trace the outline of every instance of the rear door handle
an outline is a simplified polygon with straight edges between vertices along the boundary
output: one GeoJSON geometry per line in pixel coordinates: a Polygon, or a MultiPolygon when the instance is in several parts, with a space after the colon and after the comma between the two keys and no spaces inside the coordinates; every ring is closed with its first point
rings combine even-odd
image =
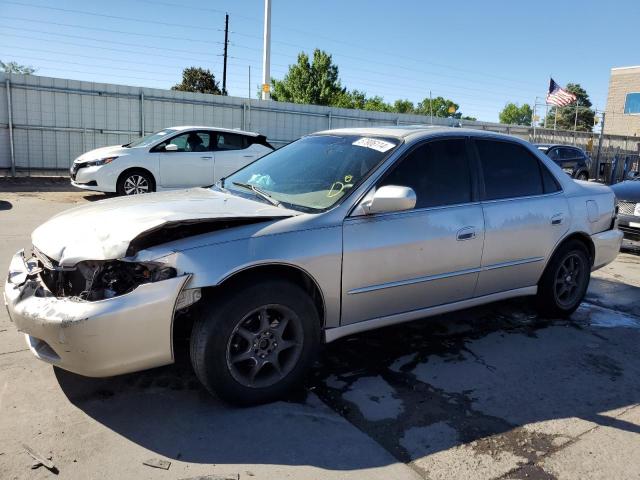
{"type": "Polygon", "coordinates": [[[208,160],[214,158],[211,156],[201,156],[200,158],[204,160],[208,160]]]}
{"type": "Polygon", "coordinates": [[[469,226],[471,227],[466,227],[461,229],[457,231],[456,238],[459,241],[469,240],[475,238],[476,234],[475,227],[469,226]]]}
{"type": "Polygon", "coordinates": [[[563,215],[559,213],[560,214],[556,214],[551,217],[551,224],[554,225],[560,225],[563,223],[564,219],[563,215]]]}

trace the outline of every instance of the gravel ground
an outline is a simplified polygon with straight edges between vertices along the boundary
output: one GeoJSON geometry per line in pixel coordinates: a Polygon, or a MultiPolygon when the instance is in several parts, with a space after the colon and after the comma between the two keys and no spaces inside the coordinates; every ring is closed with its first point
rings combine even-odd
{"type": "MultiPolygon", "coordinates": [[[[138,373],[105,379],[89,379],[58,370],[34,359],[3,309],[0,313],[0,478],[52,478],[56,475],[44,467],[31,470],[33,460],[22,444],[54,463],[60,478],[230,478],[280,479],[285,478],[426,478],[431,479],[522,478],[640,478],[640,258],[635,244],[612,264],[594,274],[586,301],[569,321],[541,321],[525,300],[504,302],[345,338],[328,346],[308,378],[306,387],[285,401],[255,408],[237,409],[222,404],[199,387],[188,361],[185,344],[177,347],[177,364],[138,373]],[[171,462],[168,471],[142,464],[150,458],[171,462]]],[[[0,181],[0,270],[6,271],[11,254],[29,244],[29,232],[49,216],[78,204],[103,199],[105,195],[73,191],[65,181],[0,181]]]]}

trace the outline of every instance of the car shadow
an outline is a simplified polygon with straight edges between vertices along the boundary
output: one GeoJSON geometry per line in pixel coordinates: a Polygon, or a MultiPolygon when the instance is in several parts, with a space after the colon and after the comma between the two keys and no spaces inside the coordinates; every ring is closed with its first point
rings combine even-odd
{"type": "MultiPolygon", "coordinates": [[[[573,419],[585,428],[602,425],[640,434],[640,427],[606,412],[629,407],[640,402],[640,356],[636,355],[640,334],[640,317],[632,316],[603,328],[599,316],[628,315],[585,304],[568,320],[547,321],[538,317],[527,299],[502,302],[356,335],[328,344],[307,379],[306,386],[287,400],[253,408],[234,408],[209,395],[199,384],[189,363],[186,343],[176,346],[177,364],[108,379],[89,379],[56,369],[57,380],[69,400],[94,419],[133,442],[169,458],[196,463],[309,465],[332,470],[349,470],[382,466],[396,459],[407,462],[453,447],[472,444],[478,451],[501,438],[500,448],[529,460],[555,448],[564,435],[544,426],[559,420],[573,419]],[[372,443],[363,442],[362,431],[394,456],[372,455],[372,443]]],[[[639,288],[631,293],[640,298],[639,288]]]]}
{"type": "Polygon", "coordinates": [[[0,211],[6,210],[10,210],[13,206],[11,202],[2,200],[0,200],[0,211]]]}
{"type": "Polygon", "coordinates": [[[93,193],[88,194],[83,196],[83,200],[84,199],[90,202],[93,202],[117,197],[116,193],[93,192],[93,193]]]}

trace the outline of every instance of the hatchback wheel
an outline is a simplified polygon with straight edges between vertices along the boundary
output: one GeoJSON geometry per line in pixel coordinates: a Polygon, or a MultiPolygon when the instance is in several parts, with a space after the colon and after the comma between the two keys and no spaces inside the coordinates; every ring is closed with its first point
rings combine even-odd
{"type": "Polygon", "coordinates": [[[551,317],[567,317],[575,311],[582,301],[586,293],[590,278],[591,264],[587,250],[581,242],[571,241],[559,248],[550,261],[539,283],[538,296],[539,309],[543,315],[551,317]]]}
{"type": "Polygon", "coordinates": [[[588,179],[589,178],[587,173],[585,172],[580,172],[576,178],[579,180],[582,180],[587,181],[588,179]]]}
{"type": "Polygon", "coordinates": [[[262,403],[275,400],[283,396],[287,391],[300,382],[315,358],[320,341],[319,319],[314,303],[307,293],[299,287],[289,282],[277,280],[246,284],[236,284],[224,293],[202,305],[191,335],[191,359],[196,374],[206,388],[226,401],[246,405],[262,403]]]}
{"type": "Polygon", "coordinates": [[[117,192],[122,195],[133,195],[153,192],[155,189],[155,183],[152,176],[147,172],[140,170],[134,170],[123,174],[118,181],[117,192]]]}

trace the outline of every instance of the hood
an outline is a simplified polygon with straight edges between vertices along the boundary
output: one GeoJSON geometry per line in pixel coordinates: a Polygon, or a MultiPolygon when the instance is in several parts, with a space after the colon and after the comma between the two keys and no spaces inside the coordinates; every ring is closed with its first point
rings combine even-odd
{"type": "Polygon", "coordinates": [[[82,260],[105,260],[121,258],[132,254],[128,247],[136,240],[141,249],[151,246],[150,240],[157,244],[166,243],[181,237],[214,231],[220,223],[229,226],[290,217],[301,214],[298,212],[204,188],[195,189],[113,198],[74,208],[58,214],[37,228],[32,235],[32,243],[37,249],[63,266],[72,266],[82,260]],[[193,231],[185,232],[185,225],[198,225],[193,231]],[[147,233],[151,234],[142,242],[140,237],[147,233]]]}
{"type": "Polygon", "coordinates": [[[111,156],[115,156],[132,153],[131,152],[132,149],[123,147],[120,144],[115,146],[111,146],[103,147],[88,151],[75,159],[73,163],[81,163],[87,161],[95,160],[111,156]]]}
{"type": "Polygon", "coordinates": [[[631,181],[625,181],[611,186],[611,187],[615,194],[617,199],[620,200],[632,202],[640,202],[640,180],[633,180],[631,181]]]}

